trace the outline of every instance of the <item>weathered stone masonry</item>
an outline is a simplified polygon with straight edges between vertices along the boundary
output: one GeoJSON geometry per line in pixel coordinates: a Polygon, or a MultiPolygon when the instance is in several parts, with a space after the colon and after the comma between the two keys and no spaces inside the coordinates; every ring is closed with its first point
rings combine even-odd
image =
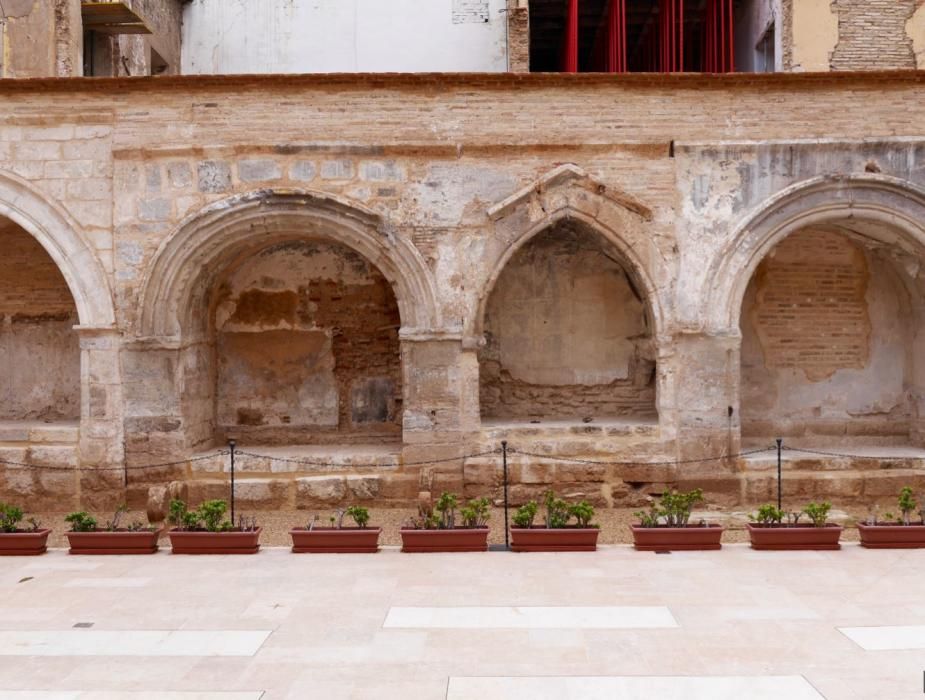
{"type": "MultiPolygon", "coordinates": [[[[3,423],[0,458],[88,469],[32,474],[0,469],[0,495],[49,508],[127,498],[136,505],[172,481],[193,495],[220,488],[221,460],[123,474],[119,469],[207,454],[231,435],[254,450],[315,443],[343,468],[297,469],[271,458],[243,465],[242,502],[257,507],[372,500],[408,503],[424,487],[480,493],[497,488],[498,471],[493,457],[419,467],[351,467],[352,462],[405,463],[494,449],[502,438],[530,452],[641,462],[728,454],[782,432],[807,445],[925,446],[925,273],[925,141],[920,116],[925,77],[912,73],[733,76],[339,76],[122,79],[103,82],[7,81],[0,85],[0,216],[34,238],[67,284],[77,319],[79,425],[3,423]],[[831,266],[803,268],[800,240],[815,242],[831,266]],[[789,305],[809,304],[785,322],[789,305]],[[558,347],[556,328],[574,335],[558,347]],[[541,291],[549,303],[528,304],[541,291]]],[[[670,484],[700,485],[729,502],[766,498],[772,481],[762,467],[735,460],[678,466],[577,466],[520,457],[511,461],[517,499],[554,485],[604,503],[635,503],[670,484]]],[[[788,488],[802,494],[877,498],[891,495],[899,482],[922,483],[901,460],[808,475],[823,464],[795,470],[788,488]]]]}

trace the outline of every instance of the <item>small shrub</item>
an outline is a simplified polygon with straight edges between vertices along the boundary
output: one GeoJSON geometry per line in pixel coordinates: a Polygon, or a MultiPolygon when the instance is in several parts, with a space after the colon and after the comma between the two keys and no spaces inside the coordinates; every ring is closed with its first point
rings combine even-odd
{"type": "Polygon", "coordinates": [[[546,507],[545,521],[546,527],[556,529],[566,527],[571,517],[568,504],[563,500],[559,498],[555,495],[554,491],[551,490],[547,492],[545,499],[545,509],[546,507]]]}
{"type": "Polygon", "coordinates": [[[72,513],[66,516],[65,521],[71,524],[71,531],[76,532],[91,532],[97,530],[97,520],[85,511],[81,511],[72,513]]]}
{"type": "Polygon", "coordinates": [[[458,505],[458,495],[447,492],[442,492],[434,507],[435,511],[440,514],[439,519],[439,529],[453,529],[455,526],[455,519],[456,509],[458,505]]]}
{"type": "Polygon", "coordinates": [[[766,504],[759,507],[757,513],[753,515],[749,515],[750,519],[762,525],[780,525],[785,517],[785,512],[772,504],[766,504]]]}
{"type": "Polygon", "coordinates": [[[814,527],[823,527],[826,525],[828,514],[832,507],[830,503],[826,502],[819,503],[811,502],[805,507],[803,511],[811,520],[814,527]]]}
{"type": "Polygon", "coordinates": [[[689,492],[678,492],[671,489],[661,497],[661,514],[664,518],[668,527],[684,527],[688,524],[693,507],[704,500],[702,489],[698,488],[689,492]]]}
{"type": "Polygon", "coordinates": [[[578,527],[583,528],[591,527],[591,521],[594,517],[595,511],[594,507],[586,501],[582,501],[576,504],[573,504],[568,507],[568,511],[571,516],[575,518],[578,527]]]}
{"type": "Polygon", "coordinates": [[[648,512],[644,511],[637,511],[634,515],[639,519],[641,527],[648,528],[658,527],[661,516],[661,512],[658,508],[653,506],[648,512]]]}
{"type": "Polygon", "coordinates": [[[904,525],[911,525],[911,515],[915,510],[917,506],[917,502],[914,497],[912,488],[907,486],[901,489],[898,499],[898,506],[902,514],[902,521],[904,525]]]}
{"type": "Polygon", "coordinates": [[[16,506],[0,503],[0,532],[9,533],[13,533],[17,531],[18,525],[22,519],[24,514],[22,509],[16,506]]]}
{"type": "Polygon", "coordinates": [[[230,531],[233,527],[232,523],[224,519],[227,509],[227,505],[226,501],[218,499],[203,501],[198,510],[198,516],[205,529],[210,532],[230,531]]]}
{"type": "Polygon", "coordinates": [[[490,517],[490,507],[491,503],[488,498],[473,499],[469,501],[466,507],[461,510],[461,515],[464,527],[473,528],[478,528],[485,527],[490,517]]]}
{"type": "Polygon", "coordinates": [[[519,528],[528,528],[533,527],[534,521],[539,509],[537,501],[530,501],[517,509],[512,519],[515,526],[519,528]]]}
{"type": "Polygon", "coordinates": [[[345,511],[348,516],[352,518],[358,527],[362,529],[367,527],[370,517],[368,509],[361,506],[350,506],[345,511]]]}

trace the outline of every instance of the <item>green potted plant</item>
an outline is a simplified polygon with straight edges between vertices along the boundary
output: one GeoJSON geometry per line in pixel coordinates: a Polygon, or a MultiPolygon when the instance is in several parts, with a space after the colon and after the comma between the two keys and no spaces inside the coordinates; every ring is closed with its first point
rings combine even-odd
{"type": "Polygon", "coordinates": [[[239,517],[237,525],[226,519],[227,503],[223,500],[211,500],[203,502],[197,509],[191,511],[183,500],[174,500],[170,503],[168,521],[175,526],[169,532],[173,554],[256,554],[259,549],[259,539],[262,528],[258,527],[256,518],[239,517]]]}
{"type": "Polygon", "coordinates": [[[104,527],[100,528],[95,518],[83,510],[69,514],[65,519],[71,526],[71,530],[66,533],[70,547],[69,554],[98,554],[103,555],[126,554],[152,554],[158,551],[158,540],[161,533],[159,528],[145,525],[137,520],[123,525],[123,518],[129,509],[124,505],[119,507],[104,527]]]}
{"type": "Polygon", "coordinates": [[[459,511],[459,519],[457,523],[458,495],[443,491],[432,511],[422,509],[418,517],[408,520],[400,530],[403,552],[464,552],[487,551],[487,541],[489,530],[487,525],[490,515],[490,502],[488,498],[473,499],[459,511]]]}
{"type": "Polygon", "coordinates": [[[841,548],[839,543],[842,527],[827,521],[832,505],[826,502],[811,502],[801,511],[786,512],[771,504],[765,504],[758,509],[757,513],[750,516],[752,521],[747,526],[752,548],[759,550],[836,550],[841,548]],[[807,516],[808,522],[801,522],[803,515],[807,516]]]}
{"type": "Polygon", "coordinates": [[[544,520],[542,525],[534,524],[539,511],[539,504],[535,501],[530,501],[519,508],[514,515],[511,530],[511,550],[519,552],[579,551],[595,551],[600,530],[598,526],[591,523],[595,513],[593,506],[585,500],[575,503],[569,503],[560,498],[551,490],[546,493],[544,501],[544,520]]]}
{"type": "Polygon", "coordinates": [[[318,527],[317,522],[321,519],[317,516],[303,528],[293,528],[290,532],[293,543],[292,552],[297,553],[374,553],[379,551],[378,540],[382,529],[378,527],[369,527],[369,511],[364,507],[354,505],[347,508],[336,511],[336,516],[331,518],[332,524],[327,527],[318,527]],[[345,516],[353,520],[355,527],[344,527],[345,516]]]}
{"type": "Polygon", "coordinates": [[[25,516],[22,509],[16,506],[0,503],[0,556],[40,555],[47,551],[47,540],[51,530],[47,528],[42,528],[40,523],[34,518],[30,518],[26,521],[30,527],[25,528],[19,527],[25,516]]]}
{"type": "Polygon", "coordinates": [[[911,487],[906,486],[901,489],[897,503],[901,516],[897,522],[891,513],[887,513],[881,522],[873,512],[867,522],[859,522],[857,526],[859,530],[861,545],[867,548],[925,548],[925,508],[918,511],[919,522],[913,522],[912,518],[917,509],[918,504],[911,487]]]}
{"type": "Polygon", "coordinates": [[[702,489],[696,489],[688,492],[679,492],[671,490],[661,496],[659,506],[653,506],[648,512],[640,511],[635,514],[639,519],[639,524],[631,526],[635,549],[642,551],[657,551],[714,550],[721,549],[722,527],[716,524],[710,524],[702,520],[696,523],[689,523],[694,506],[704,501],[702,489]]]}

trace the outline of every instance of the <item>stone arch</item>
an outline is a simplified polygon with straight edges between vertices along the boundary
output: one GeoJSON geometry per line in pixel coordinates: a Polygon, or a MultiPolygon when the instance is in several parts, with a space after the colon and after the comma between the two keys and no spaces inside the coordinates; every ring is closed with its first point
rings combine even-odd
{"type": "Polygon", "coordinates": [[[657,338],[666,332],[665,312],[656,281],[664,273],[662,257],[645,225],[653,218],[650,210],[627,195],[609,189],[576,166],[567,164],[552,171],[539,180],[489,209],[488,216],[495,222],[486,252],[488,275],[481,284],[476,311],[467,333],[478,342],[484,331],[484,320],[488,301],[499,277],[513,256],[537,235],[566,220],[575,220],[605,239],[619,254],[628,274],[644,299],[653,327],[653,336],[657,338]]]}
{"type": "MultiPolygon", "coordinates": [[[[666,336],[664,312],[656,280],[667,280],[668,267],[649,230],[652,212],[626,194],[608,188],[573,164],[562,165],[488,210],[494,226],[485,242],[485,274],[480,285],[475,312],[467,331],[466,346],[479,351],[481,417],[508,415],[518,422],[526,411],[539,411],[538,405],[563,405],[562,414],[554,417],[571,421],[570,412],[579,405],[609,419],[628,414],[649,419],[660,414],[659,404],[665,397],[664,375],[658,371],[659,348],[666,336]],[[606,324],[613,329],[625,324],[628,334],[623,341],[596,342],[601,354],[584,368],[567,361],[559,367],[553,355],[571,356],[575,349],[565,340],[548,354],[542,341],[529,361],[517,370],[504,362],[504,342],[491,326],[499,309],[494,293],[515,294],[519,283],[503,285],[505,271],[514,266],[519,269],[537,254],[542,269],[562,269],[565,276],[576,274],[558,266],[549,268],[547,256],[565,253],[588,257],[589,270],[602,263],[602,285],[594,294],[614,299],[621,309],[625,306],[616,300],[626,293],[627,317],[611,316],[618,325],[606,324]],[[609,276],[618,270],[622,283],[609,276]],[[532,397],[524,404],[525,391],[532,397]],[[619,352],[629,353],[618,361],[619,352]],[[536,406],[526,405],[536,399],[536,406]]],[[[548,280],[567,309],[575,289],[558,274],[559,280],[548,280]]]]}
{"type": "Polygon", "coordinates": [[[221,262],[282,240],[313,238],[340,243],[354,250],[379,269],[393,287],[401,316],[403,336],[441,327],[440,313],[431,276],[420,254],[411,243],[394,234],[378,214],[336,195],[300,190],[262,190],[224,199],[187,218],[160,246],[142,288],[139,335],[148,338],[186,340],[194,326],[190,314],[202,301],[221,262]]]}
{"type": "Polygon", "coordinates": [[[108,279],[96,254],[82,233],[80,227],[63,208],[51,201],[28,182],[13,174],[0,171],[0,216],[8,218],[34,237],[47,252],[60,270],[74,299],[81,328],[112,328],[115,323],[114,303],[108,279]]]}
{"type": "Polygon", "coordinates": [[[709,333],[738,335],[739,320],[745,291],[759,264],[776,245],[793,232],[813,225],[842,225],[869,239],[891,246],[925,264],[925,190],[907,181],[884,175],[852,175],[842,177],[826,176],[795,184],[764,202],[739,224],[715,257],[705,276],[707,287],[702,297],[701,315],[709,333]]]}

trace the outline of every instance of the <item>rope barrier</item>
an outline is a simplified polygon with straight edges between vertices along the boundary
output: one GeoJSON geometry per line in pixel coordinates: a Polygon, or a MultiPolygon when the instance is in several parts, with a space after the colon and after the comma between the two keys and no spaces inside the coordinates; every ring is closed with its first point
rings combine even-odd
{"type": "Polygon", "coordinates": [[[857,459],[891,460],[900,459],[925,460],[925,456],[913,455],[898,455],[888,456],[866,455],[859,455],[803,448],[783,446],[781,450],[785,451],[796,452],[840,458],[857,459]]]}
{"type": "Polygon", "coordinates": [[[136,471],[185,465],[229,454],[228,450],[222,450],[207,455],[169,462],[148,465],[107,467],[79,467],[40,465],[0,459],[0,465],[40,470],[97,473],[103,471],[117,471],[121,472],[136,471]]]}

